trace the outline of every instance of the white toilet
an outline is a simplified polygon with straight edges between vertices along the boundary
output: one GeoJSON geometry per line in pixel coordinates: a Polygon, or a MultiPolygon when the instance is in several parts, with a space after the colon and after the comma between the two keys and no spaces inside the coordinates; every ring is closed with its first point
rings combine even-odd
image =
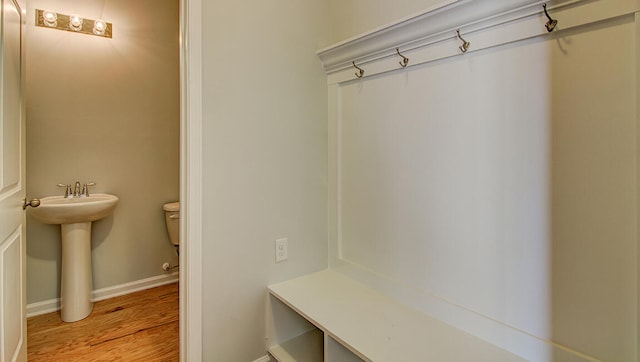
{"type": "Polygon", "coordinates": [[[180,235],[179,229],[180,217],[180,202],[178,201],[164,204],[163,208],[165,212],[165,217],[166,225],[170,241],[176,248],[176,253],[179,253],[180,235]]]}

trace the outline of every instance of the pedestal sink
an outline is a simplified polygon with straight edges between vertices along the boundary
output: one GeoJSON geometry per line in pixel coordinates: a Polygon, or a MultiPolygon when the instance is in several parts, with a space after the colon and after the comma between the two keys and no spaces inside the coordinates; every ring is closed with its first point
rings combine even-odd
{"type": "Polygon", "coordinates": [[[41,198],[39,207],[30,209],[30,214],[39,221],[48,224],[61,224],[62,253],[61,284],[61,319],[66,322],[74,322],[85,318],[91,313],[93,305],[92,296],[91,235],[91,223],[111,215],[118,201],[118,197],[110,194],[92,194],[86,197],[67,198],[60,196],[54,196],[41,198]]]}

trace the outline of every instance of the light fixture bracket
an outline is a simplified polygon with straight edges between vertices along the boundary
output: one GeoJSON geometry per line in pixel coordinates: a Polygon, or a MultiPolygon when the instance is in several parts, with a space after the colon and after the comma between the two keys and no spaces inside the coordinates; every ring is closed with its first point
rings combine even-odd
{"type": "Polygon", "coordinates": [[[40,27],[62,30],[72,32],[85,34],[109,38],[112,38],[112,23],[106,22],[102,20],[97,20],[82,18],[81,25],[80,27],[72,27],[70,23],[71,16],[65,14],[46,11],[47,10],[36,9],[36,25],[40,27]],[[44,12],[53,13],[57,16],[55,22],[45,20],[44,12]]]}

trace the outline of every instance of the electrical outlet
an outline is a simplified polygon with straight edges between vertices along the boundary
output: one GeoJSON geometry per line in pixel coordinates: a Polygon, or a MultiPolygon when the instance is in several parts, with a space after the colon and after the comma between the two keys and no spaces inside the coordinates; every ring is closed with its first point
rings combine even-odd
{"type": "Polygon", "coordinates": [[[280,238],[282,239],[277,239],[275,242],[275,257],[276,263],[286,261],[288,258],[288,239],[286,238],[280,238]]]}

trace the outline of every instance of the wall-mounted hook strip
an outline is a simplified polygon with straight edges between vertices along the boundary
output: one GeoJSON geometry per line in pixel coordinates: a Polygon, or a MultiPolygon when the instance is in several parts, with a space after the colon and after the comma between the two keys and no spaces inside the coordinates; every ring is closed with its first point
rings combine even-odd
{"type": "Polygon", "coordinates": [[[355,64],[355,61],[352,61],[353,66],[358,70],[355,74],[357,78],[361,78],[363,77],[365,72],[364,69],[363,69],[359,67],[355,64]]]}
{"type": "Polygon", "coordinates": [[[403,60],[398,63],[400,64],[402,68],[404,68],[408,65],[409,61],[409,58],[408,58],[399,52],[399,48],[396,48],[397,53],[402,59],[403,60]]]}
{"type": "Polygon", "coordinates": [[[466,53],[470,45],[470,42],[467,41],[461,37],[460,32],[461,31],[457,30],[457,37],[463,42],[461,46],[459,46],[459,50],[460,49],[462,53],[466,53]]]}
{"type": "Polygon", "coordinates": [[[548,21],[545,25],[545,29],[546,28],[548,32],[552,32],[555,28],[558,22],[556,19],[552,19],[547,10],[547,6],[546,2],[543,6],[544,13],[548,19],[548,21]]]}

